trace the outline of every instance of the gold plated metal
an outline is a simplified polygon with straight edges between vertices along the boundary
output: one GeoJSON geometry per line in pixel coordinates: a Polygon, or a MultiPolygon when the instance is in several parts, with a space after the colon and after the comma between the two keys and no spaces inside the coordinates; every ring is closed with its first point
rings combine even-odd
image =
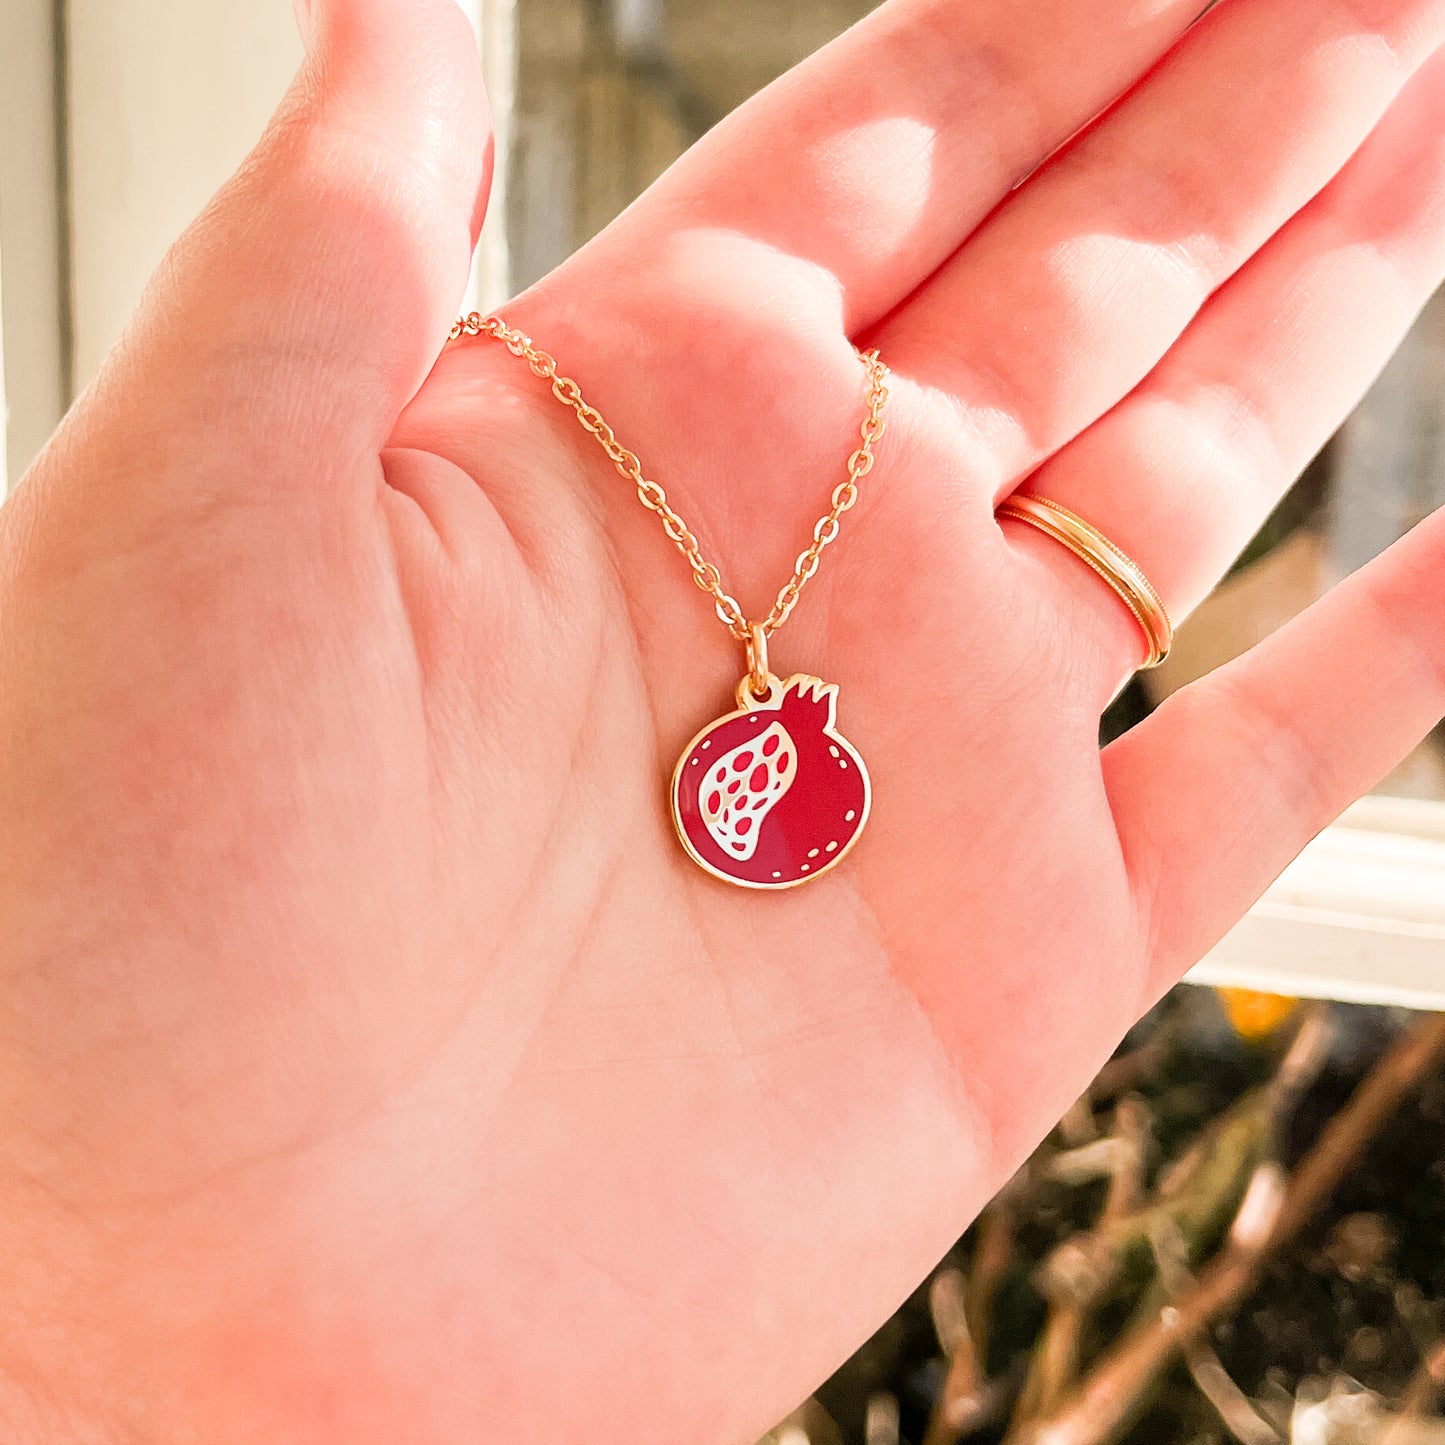
{"type": "MultiPolygon", "coordinates": [[[[718,617],[738,641],[749,643],[752,627],[735,598],[724,589],[719,569],[701,555],[698,539],[669,502],[663,487],[645,477],[638,457],[618,442],[612,429],[599,412],[586,402],[576,381],[558,373],[556,360],[494,314],[486,317],[474,312],[452,324],[449,340],[486,335],[504,344],[512,354],[527,361],[533,373],[548,383],[555,398],[573,410],[581,426],[595,438],[622,477],[633,484],[640,502],[660,518],[664,531],[688,563],[695,584],[712,597],[718,617]]],[[[859,481],[873,469],[875,444],[884,433],[883,411],[888,399],[887,370],[876,350],[857,353],[864,367],[867,389],[864,418],[859,429],[860,444],[848,457],[845,476],[832,491],[829,510],[815,523],[811,543],[797,557],[792,575],[782,587],[767,617],[759,624],[765,637],[777,631],[793,610],[806,583],[817,571],[823,550],[838,537],[841,516],[857,502],[859,481]]]]}
{"type": "Polygon", "coordinates": [[[761,623],[751,622],[748,626],[748,638],[746,644],[749,688],[752,694],[760,698],[768,695],[770,676],[768,665],[767,634],[761,623]]]}
{"type": "Polygon", "coordinates": [[[736,691],[737,710],[709,724],[696,734],[680,756],[673,773],[670,790],[670,810],[676,834],[685,852],[700,868],[722,882],[753,890],[774,891],[796,888],[828,873],[848,855],[862,834],[871,812],[872,795],[871,780],[862,758],[837,730],[833,704],[838,688],[810,675],[796,674],[784,680],[769,674],[763,694],[754,696],[748,676],[739,681],[736,691]],[[851,767],[857,795],[842,821],[849,831],[842,838],[807,850],[807,859],[796,873],[769,870],[763,875],[745,876],[721,867],[704,853],[684,822],[687,775],[711,736],[732,725],[764,721],[787,703],[789,693],[800,693],[827,701],[827,724],[822,737],[833,764],[851,767]]]}
{"type": "Polygon", "coordinates": [[[871,784],[862,758],[836,726],[837,686],[805,673],[781,680],[769,671],[768,639],[788,618],[859,495],[859,483],[873,468],[875,443],[883,435],[888,373],[876,351],[858,352],[866,383],[865,408],[855,447],[806,548],[797,556],[793,570],[764,619],[752,622],[724,586],[717,566],[702,556],[698,539],[669,501],[662,487],[644,476],[638,456],[618,442],[610,425],[583,397],[577,382],[559,373],[555,359],[497,317],[473,313],[453,324],[449,339],[488,335],[527,363],[594,438],[688,563],[695,585],[711,596],[717,616],[745,649],[746,670],[736,689],[737,709],[705,727],[687,747],[674,773],[670,799],[674,824],[685,852],[711,876],[743,888],[790,888],[829,872],[854,846],[871,810],[871,784]]]}
{"type": "Polygon", "coordinates": [[[1035,527],[1077,556],[1114,591],[1137,621],[1149,646],[1143,668],[1155,667],[1167,657],[1172,644],[1173,627],[1163,601],[1136,562],[1084,519],[1048,498],[1016,492],[999,505],[996,515],[1013,519],[1035,527]]]}

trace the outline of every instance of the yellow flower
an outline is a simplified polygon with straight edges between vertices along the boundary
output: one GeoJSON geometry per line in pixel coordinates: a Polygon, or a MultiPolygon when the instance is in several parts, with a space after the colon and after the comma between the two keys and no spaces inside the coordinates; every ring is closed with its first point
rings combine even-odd
{"type": "Polygon", "coordinates": [[[1237,1033],[1248,1042],[1256,1042],[1266,1038],[1278,1030],[1293,1014],[1301,1002],[1296,998],[1240,988],[1218,987],[1216,991],[1226,1015],[1237,1033]]]}

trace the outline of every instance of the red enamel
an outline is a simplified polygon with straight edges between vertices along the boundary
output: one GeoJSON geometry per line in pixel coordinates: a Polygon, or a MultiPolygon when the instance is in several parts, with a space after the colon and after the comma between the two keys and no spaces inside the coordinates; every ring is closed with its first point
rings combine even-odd
{"type": "MultiPolygon", "coordinates": [[[[719,719],[694,738],[675,770],[672,793],[674,819],[687,851],[699,864],[733,882],[757,888],[782,888],[804,882],[836,865],[856,839],[869,813],[869,782],[862,758],[835,727],[837,688],[800,673],[773,687],[768,698],[719,719]],[[702,790],[715,791],[716,761],[742,747],[778,722],[786,729],[797,757],[797,771],[789,788],[760,819],[754,853],[747,859],[727,855],[703,819],[702,790]]],[[[766,745],[760,750],[745,750],[734,759],[734,768],[746,757],[749,763],[778,749],[766,745]]],[[[781,752],[773,765],[786,769],[788,752],[781,752]]]]}

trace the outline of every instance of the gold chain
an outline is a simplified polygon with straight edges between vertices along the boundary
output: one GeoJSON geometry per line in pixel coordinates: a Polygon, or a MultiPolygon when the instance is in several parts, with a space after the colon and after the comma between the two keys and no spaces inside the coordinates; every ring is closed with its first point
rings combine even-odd
{"type": "MultiPolygon", "coordinates": [[[[716,613],[735,638],[748,643],[752,627],[738,602],[723,587],[718,567],[702,558],[697,538],[670,503],[663,488],[644,476],[638,456],[618,442],[610,425],[583,397],[577,382],[558,373],[556,360],[519,331],[509,327],[499,318],[474,312],[453,324],[449,340],[485,334],[503,343],[517,358],[526,359],[535,375],[549,382],[553,396],[573,410],[582,428],[594,436],[619,473],[634,486],[640,502],[659,517],[665,532],[689,565],[695,584],[714,599],[716,613]]],[[[874,445],[884,433],[882,413],[889,395],[886,383],[888,372],[876,350],[858,353],[867,373],[868,391],[865,416],[860,428],[861,443],[847,459],[846,477],[832,490],[830,510],[815,523],[811,544],[797,557],[793,574],[780,591],[767,618],[758,625],[765,637],[775,632],[791,614],[806,583],[818,569],[823,550],[839,535],[841,516],[857,502],[859,481],[872,470],[874,445]]]]}

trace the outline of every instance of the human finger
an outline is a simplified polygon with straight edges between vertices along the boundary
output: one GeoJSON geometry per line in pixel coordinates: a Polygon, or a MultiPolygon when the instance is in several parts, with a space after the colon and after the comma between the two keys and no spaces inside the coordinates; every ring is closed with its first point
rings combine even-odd
{"type": "MultiPolygon", "coordinates": [[[[147,436],[181,434],[186,420],[203,416],[217,456],[252,455],[254,468],[187,469],[188,482],[201,496],[283,475],[289,488],[354,474],[354,457],[377,450],[436,358],[463,290],[490,175],[490,136],[480,68],[470,27],[454,0],[316,0],[300,14],[310,39],[303,68],[254,152],[175,245],[148,288],[124,340],[103,368],[95,394],[142,398],[147,436]]],[[[135,488],[165,483],[149,462],[132,481],[135,488]]]]}
{"type": "Polygon", "coordinates": [[[1156,712],[1104,751],[1105,780],[1149,944],[1151,1001],[1220,939],[1309,839],[1398,762],[1445,715],[1445,511],[1439,511],[1248,654],[1174,694],[1156,712]]]}
{"type": "MultiPolygon", "coordinates": [[[[1117,403],[1150,372],[1217,288],[1342,168],[1419,65],[1445,35],[1445,7],[1436,0],[1373,0],[1368,4],[1299,5],[1292,0],[1251,0],[1217,7],[1101,122],[1003,205],[945,265],[864,339],[880,348],[897,372],[956,398],[967,424],[981,484],[999,501],[1027,473],[1117,403]]],[[[1080,510],[1108,529],[1138,499],[1114,494],[1112,476],[1101,475],[1079,495],[1080,510]]]]}
{"type": "Polygon", "coordinates": [[[751,242],[751,289],[765,293],[773,282],[816,296],[851,334],[877,319],[934,270],[1017,181],[1131,84],[1176,40],[1198,12],[1199,0],[1106,0],[1084,8],[1068,0],[989,0],[964,6],[953,0],[891,0],[768,87],[711,130],[569,269],[611,272],[618,256],[648,255],[651,267],[692,269],[709,236],[719,238],[718,260],[737,257],[726,243],[737,236],[751,242]]]}
{"type": "MultiPolygon", "coordinates": [[[[1177,621],[1205,596],[1379,371],[1445,272],[1445,59],[1443,52],[1426,64],[1342,173],[1215,295],[1156,369],[1123,401],[1035,472],[1025,486],[1085,516],[1139,562],[1177,621]]],[[[1111,594],[1050,540],[1010,523],[1018,557],[1044,581],[1061,588],[1065,606],[1090,620],[1082,634],[1098,644],[1087,675],[1104,701],[1140,660],[1142,644],[1137,627],[1111,594]]]]}

